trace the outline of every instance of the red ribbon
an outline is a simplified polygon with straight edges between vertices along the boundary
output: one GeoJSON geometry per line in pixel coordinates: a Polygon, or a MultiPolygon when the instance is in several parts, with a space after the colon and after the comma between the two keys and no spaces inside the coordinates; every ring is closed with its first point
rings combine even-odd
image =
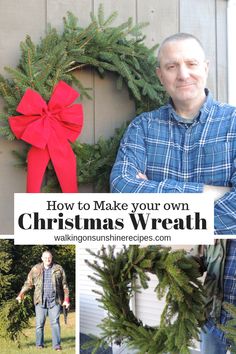
{"type": "Polygon", "coordinates": [[[29,151],[28,156],[27,192],[34,193],[40,192],[41,185],[46,168],[51,158],[53,165],[62,190],[68,193],[78,192],[76,172],[76,159],[72,149],[69,143],[75,141],[82,129],[83,121],[83,112],[81,104],[72,104],[79,95],[75,90],[64,82],[60,81],[55,87],[48,105],[39,94],[31,89],[27,89],[16,110],[23,115],[9,117],[9,124],[16,137],[32,145],[29,151]]]}

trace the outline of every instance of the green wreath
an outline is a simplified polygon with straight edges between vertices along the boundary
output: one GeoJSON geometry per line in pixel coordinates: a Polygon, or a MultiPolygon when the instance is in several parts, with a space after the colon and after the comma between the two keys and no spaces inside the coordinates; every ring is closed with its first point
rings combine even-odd
{"type": "MultiPolygon", "coordinates": [[[[127,85],[131,97],[134,101],[137,113],[150,110],[159,107],[165,101],[166,95],[155,74],[156,60],[154,53],[157,46],[150,49],[144,45],[141,30],[145,24],[133,25],[130,17],[127,22],[115,27],[110,26],[118,14],[113,12],[106,20],[104,16],[104,8],[100,5],[97,18],[91,14],[91,23],[85,28],[81,28],[76,17],[70,12],[64,20],[64,30],[61,35],[54,29],[49,27],[47,35],[42,39],[38,45],[34,44],[29,36],[20,44],[21,52],[21,57],[17,68],[5,68],[10,75],[10,80],[0,76],[0,94],[5,102],[5,112],[0,114],[1,123],[0,134],[10,140],[14,139],[8,123],[8,117],[16,114],[16,108],[28,86],[37,91],[48,102],[54,87],[60,79],[70,84],[74,83],[78,87],[82,99],[85,95],[90,98],[89,92],[73,74],[75,70],[88,66],[95,68],[100,75],[104,76],[106,72],[112,72],[116,74],[117,80],[117,88],[121,89],[123,84],[127,85]]],[[[111,168],[115,158],[120,139],[126,126],[123,126],[115,132],[115,136],[107,140],[101,139],[94,145],[75,143],[73,148],[77,158],[79,183],[96,183],[96,187],[108,191],[108,181],[111,168]]],[[[58,186],[53,170],[49,168],[45,184],[44,191],[57,191],[58,186]]],[[[24,154],[15,153],[20,158],[22,166],[26,166],[26,155],[28,148],[27,146],[24,154]]]]}
{"type": "Polygon", "coordinates": [[[199,274],[197,264],[193,259],[186,256],[186,252],[182,250],[172,251],[168,248],[159,246],[150,246],[142,248],[138,246],[125,247],[115,255],[115,247],[102,248],[97,254],[89,250],[87,251],[97,259],[93,263],[86,261],[89,266],[94,270],[96,276],[90,278],[102,288],[101,292],[95,291],[99,296],[99,300],[108,314],[99,326],[101,330],[101,338],[95,338],[86,344],[85,348],[93,348],[92,353],[96,353],[99,347],[113,343],[125,343],[130,347],[138,350],[138,354],[179,353],[189,353],[189,346],[193,344],[193,339],[198,339],[199,328],[204,322],[203,308],[204,304],[202,285],[198,278],[199,274]],[[158,327],[151,327],[143,324],[141,320],[137,319],[130,308],[130,300],[136,291],[140,290],[136,283],[139,278],[142,288],[146,289],[148,285],[148,272],[155,274],[158,279],[158,284],[155,289],[158,299],[165,297],[166,302],[158,327]]]}

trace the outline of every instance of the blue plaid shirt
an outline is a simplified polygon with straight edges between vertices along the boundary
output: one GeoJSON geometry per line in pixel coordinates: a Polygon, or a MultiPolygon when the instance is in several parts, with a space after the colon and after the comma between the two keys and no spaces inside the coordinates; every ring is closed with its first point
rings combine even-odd
{"type": "MultiPolygon", "coordinates": [[[[223,291],[224,295],[224,302],[227,302],[236,305],[236,240],[232,239],[227,241],[227,252],[224,269],[224,287],[223,291]]],[[[214,325],[211,319],[205,324],[210,331],[212,333],[218,337],[224,342],[227,342],[223,332],[214,325]]],[[[222,309],[221,314],[220,323],[225,324],[231,317],[229,313],[222,309]]]]}
{"type": "Polygon", "coordinates": [[[54,306],[55,304],[55,290],[53,289],[52,276],[52,267],[51,265],[48,269],[44,268],[43,273],[43,306],[46,308],[50,308],[54,306]]]}
{"type": "Polygon", "coordinates": [[[219,102],[215,101],[210,93],[206,90],[207,97],[198,115],[191,124],[185,122],[176,114],[171,103],[151,112],[144,113],[134,119],[129,126],[121,142],[117,157],[111,173],[111,192],[116,193],[128,192],[133,193],[202,193],[204,185],[225,186],[232,187],[230,191],[215,202],[215,234],[236,234],[236,108],[219,102]],[[147,175],[148,180],[136,178],[138,171],[147,175]]]}

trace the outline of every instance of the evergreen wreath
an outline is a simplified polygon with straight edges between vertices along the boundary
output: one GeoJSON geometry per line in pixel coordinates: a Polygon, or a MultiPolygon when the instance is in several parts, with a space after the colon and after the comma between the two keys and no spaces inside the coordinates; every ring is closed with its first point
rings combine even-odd
{"type": "MultiPolygon", "coordinates": [[[[105,19],[103,6],[100,4],[97,17],[91,14],[91,23],[85,28],[81,28],[76,17],[70,12],[64,20],[64,32],[60,34],[54,29],[49,26],[47,34],[36,46],[29,36],[20,44],[21,56],[17,68],[5,68],[11,78],[7,79],[0,75],[0,93],[5,103],[4,112],[0,114],[1,125],[0,134],[10,140],[15,138],[11,131],[8,122],[8,116],[17,115],[16,108],[27,88],[31,88],[38,92],[47,102],[50,98],[55,85],[62,79],[69,84],[75,84],[79,89],[81,97],[85,96],[90,97],[88,91],[73,74],[74,71],[86,67],[92,67],[103,77],[106,72],[115,72],[117,79],[117,88],[121,90],[123,83],[127,86],[131,97],[134,101],[137,113],[150,110],[158,107],[164,103],[166,95],[155,74],[156,60],[154,53],[157,46],[149,49],[143,43],[145,37],[141,31],[146,24],[133,25],[132,18],[116,27],[110,27],[117,15],[116,11],[105,19]]],[[[123,126],[115,132],[115,136],[107,140],[101,139],[94,145],[75,143],[73,148],[77,158],[79,173],[79,183],[96,183],[97,189],[108,190],[108,183],[110,171],[114,161],[120,140],[126,126],[123,126]]],[[[45,185],[44,191],[57,191],[58,186],[53,169],[49,169],[45,185]]],[[[26,166],[26,153],[29,147],[25,146],[27,150],[23,153],[15,152],[21,161],[21,165],[26,166]]]]}
{"type": "Polygon", "coordinates": [[[148,246],[143,248],[131,245],[127,249],[124,245],[122,250],[115,254],[115,247],[102,248],[97,254],[90,250],[86,250],[97,259],[93,262],[85,261],[95,272],[95,276],[89,277],[103,290],[94,292],[99,295],[99,301],[108,314],[99,325],[101,332],[100,338],[95,337],[83,347],[91,349],[95,354],[99,347],[110,344],[114,342],[118,344],[125,343],[131,348],[138,350],[138,354],[176,353],[180,354],[189,353],[188,347],[193,344],[193,339],[198,339],[199,327],[204,323],[203,306],[204,308],[203,289],[199,277],[198,267],[194,259],[187,256],[184,250],[171,251],[170,248],[158,246],[148,246]],[[140,319],[136,318],[130,307],[130,298],[141,288],[147,289],[149,278],[147,272],[155,274],[158,280],[158,284],[155,289],[158,299],[165,297],[166,303],[160,319],[160,325],[156,327],[144,325],[140,319]],[[137,286],[136,280],[139,279],[141,286],[137,286]]]}

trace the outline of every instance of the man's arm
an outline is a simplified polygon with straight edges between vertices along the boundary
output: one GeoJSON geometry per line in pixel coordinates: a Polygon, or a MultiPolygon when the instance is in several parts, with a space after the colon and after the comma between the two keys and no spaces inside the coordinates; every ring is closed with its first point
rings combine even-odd
{"type": "MultiPolygon", "coordinates": [[[[215,207],[215,234],[236,234],[236,213],[234,212],[236,205],[236,199],[235,190],[229,187],[225,187],[208,185],[204,185],[203,192],[205,196],[212,196],[218,208],[215,207]],[[218,205],[220,205],[222,210],[221,213],[221,217],[216,214],[220,212],[220,209],[218,205]],[[231,199],[234,201],[229,203],[229,199],[231,199]],[[223,204],[222,201],[226,202],[226,205],[223,204]],[[228,204],[232,204],[231,206],[232,210],[230,210],[230,205],[228,204]],[[229,193],[226,195],[224,194],[229,193]],[[220,200],[218,199],[223,198],[220,200]]],[[[141,173],[138,173],[136,177],[144,180],[147,180],[147,176],[141,173]]]]}
{"type": "MultiPolygon", "coordinates": [[[[230,192],[231,190],[231,188],[229,187],[222,186],[204,185],[203,192],[206,195],[212,196],[214,201],[216,201],[220,198],[223,197],[224,194],[230,192]]],[[[147,176],[145,174],[139,173],[138,173],[136,177],[144,180],[148,180],[147,176]]]]}
{"type": "MultiPolygon", "coordinates": [[[[215,215],[215,234],[222,235],[236,235],[236,170],[232,175],[231,179],[232,187],[229,192],[225,194],[215,202],[215,209],[214,207],[215,215]]],[[[233,163],[235,167],[236,165],[236,158],[233,163]]]]}
{"type": "Polygon", "coordinates": [[[130,125],[125,134],[121,142],[116,161],[113,167],[110,180],[111,184],[111,192],[116,193],[195,193],[199,193],[203,191],[203,183],[187,182],[182,182],[167,178],[161,181],[154,181],[154,180],[138,178],[139,173],[146,174],[147,158],[147,154],[145,144],[145,129],[142,125],[140,117],[137,117],[130,125]]]}
{"type": "Polygon", "coordinates": [[[19,303],[22,301],[26,292],[33,288],[34,284],[33,283],[33,274],[34,268],[32,268],[28,275],[26,280],[21,290],[16,299],[19,303]]]}
{"type": "Polygon", "coordinates": [[[227,193],[231,191],[231,188],[229,187],[220,186],[204,185],[203,193],[206,195],[214,196],[213,197],[214,201],[216,201],[222,197],[227,193]]]}
{"type": "Polygon", "coordinates": [[[64,270],[62,267],[62,285],[64,293],[64,301],[62,305],[62,306],[66,306],[64,307],[69,308],[70,304],[69,294],[69,290],[66,278],[66,275],[64,270]]]}
{"type": "MultiPolygon", "coordinates": [[[[111,192],[116,193],[201,193],[213,195],[215,202],[215,234],[236,234],[236,171],[233,175],[230,182],[233,188],[217,186],[209,186],[202,183],[188,182],[182,182],[171,179],[165,179],[161,181],[149,180],[146,176],[147,156],[145,144],[145,133],[140,121],[135,120],[129,127],[121,142],[116,161],[113,167],[110,180],[111,184],[111,192]]],[[[236,160],[231,162],[236,166],[236,160]]]]}

